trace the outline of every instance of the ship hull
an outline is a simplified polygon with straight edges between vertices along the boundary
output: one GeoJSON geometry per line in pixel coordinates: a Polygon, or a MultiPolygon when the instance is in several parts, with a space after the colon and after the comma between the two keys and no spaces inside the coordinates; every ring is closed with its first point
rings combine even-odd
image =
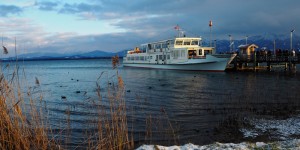
{"type": "Polygon", "coordinates": [[[144,68],[161,69],[179,70],[183,70],[200,71],[225,71],[227,65],[227,61],[222,61],[218,62],[211,62],[203,63],[185,64],[160,64],[134,63],[124,63],[123,66],[126,67],[135,67],[144,68]]]}

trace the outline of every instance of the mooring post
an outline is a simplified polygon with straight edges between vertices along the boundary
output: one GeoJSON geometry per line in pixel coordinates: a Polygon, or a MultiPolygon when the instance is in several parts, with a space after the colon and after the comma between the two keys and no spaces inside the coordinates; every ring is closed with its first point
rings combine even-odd
{"type": "Polygon", "coordinates": [[[291,71],[292,67],[291,58],[292,60],[291,56],[291,52],[289,52],[288,60],[289,62],[289,71],[291,71]]]}
{"type": "Polygon", "coordinates": [[[256,71],[256,51],[254,51],[254,59],[253,66],[253,70],[256,71]]]}
{"type": "Polygon", "coordinates": [[[237,55],[234,59],[234,70],[237,70],[237,55]]]}

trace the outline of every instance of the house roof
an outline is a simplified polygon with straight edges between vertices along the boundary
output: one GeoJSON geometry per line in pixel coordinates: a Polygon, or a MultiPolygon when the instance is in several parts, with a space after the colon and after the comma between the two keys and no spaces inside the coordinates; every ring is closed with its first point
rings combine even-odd
{"type": "Polygon", "coordinates": [[[248,44],[246,45],[241,45],[237,47],[240,49],[246,49],[250,47],[258,48],[258,46],[254,44],[248,44]]]}

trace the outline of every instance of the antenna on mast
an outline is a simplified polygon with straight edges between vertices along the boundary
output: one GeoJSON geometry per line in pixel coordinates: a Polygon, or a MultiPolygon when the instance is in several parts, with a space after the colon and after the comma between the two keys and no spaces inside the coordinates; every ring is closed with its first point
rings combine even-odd
{"type": "Polygon", "coordinates": [[[180,37],[180,28],[178,24],[174,27],[175,31],[176,29],[178,33],[177,32],[177,37],[180,37]]]}
{"type": "Polygon", "coordinates": [[[212,21],[210,19],[209,23],[210,31],[210,47],[212,47],[212,21]]]}

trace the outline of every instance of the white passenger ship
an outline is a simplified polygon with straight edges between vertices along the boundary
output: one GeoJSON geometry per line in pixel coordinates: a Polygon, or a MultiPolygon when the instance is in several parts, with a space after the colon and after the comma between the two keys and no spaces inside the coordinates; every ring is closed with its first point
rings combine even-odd
{"type": "Polygon", "coordinates": [[[177,38],[155,42],[143,44],[139,47],[134,48],[134,50],[128,51],[126,55],[123,59],[123,65],[126,67],[141,67],[146,68],[165,69],[183,70],[187,70],[218,71],[225,71],[226,67],[234,58],[237,54],[216,54],[215,47],[202,47],[202,39],[199,37],[177,37],[177,38]]]}

